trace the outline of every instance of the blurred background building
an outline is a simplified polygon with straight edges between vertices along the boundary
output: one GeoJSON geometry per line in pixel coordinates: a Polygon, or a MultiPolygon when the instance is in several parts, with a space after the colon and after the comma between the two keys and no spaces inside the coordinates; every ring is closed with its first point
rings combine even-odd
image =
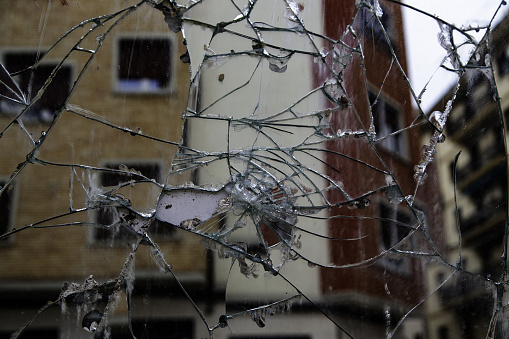
{"type": "MultiPolygon", "coordinates": [[[[455,263],[461,270],[455,271],[454,267],[433,266],[428,277],[429,293],[441,286],[437,293],[430,297],[428,305],[429,337],[438,339],[457,338],[484,338],[488,334],[492,313],[501,294],[487,281],[498,282],[506,280],[504,263],[507,220],[507,161],[505,133],[509,108],[509,46],[507,38],[509,17],[505,17],[493,30],[489,36],[489,50],[484,40],[483,46],[471,59],[460,79],[459,88],[453,87],[437,103],[433,110],[444,112],[450,100],[456,95],[446,126],[447,142],[437,147],[437,157],[444,223],[444,235],[450,262],[455,263]],[[490,59],[493,64],[494,73],[487,67],[490,59]],[[498,104],[500,98],[500,111],[498,104]]],[[[500,338],[507,336],[507,329],[500,320],[496,325],[495,337],[500,338]]],[[[501,311],[500,318],[506,314],[501,311]]]]}
{"type": "MultiPolygon", "coordinates": [[[[379,139],[375,152],[368,143],[360,143],[354,138],[343,138],[330,143],[328,148],[364,162],[351,162],[328,155],[327,163],[333,164],[340,172],[329,170],[328,175],[345,183],[355,183],[354,194],[360,197],[372,187],[380,187],[397,183],[398,189],[368,196],[369,205],[361,208],[344,209],[339,213],[348,217],[331,219],[330,230],[333,236],[342,239],[360,239],[338,243],[331,242],[329,252],[333,263],[347,266],[357,262],[365,264],[336,270],[322,270],[321,275],[322,290],[328,301],[332,301],[340,324],[346,324],[354,337],[379,337],[385,329],[394,327],[401,318],[423,299],[426,287],[423,283],[422,272],[425,261],[395,253],[399,251],[426,251],[426,241],[419,232],[412,232],[412,228],[420,223],[428,225],[427,232],[434,233],[440,229],[439,197],[431,193],[435,184],[434,168],[430,166],[427,182],[416,190],[413,167],[421,161],[421,146],[417,131],[413,129],[404,130],[404,126],[411,126],[416,117],[413,112],[409,85],[402,73],[407,74],[407,67],[404,32],[400,5],[380,1],[380,15],[377,19],[372,12],[361,8],[354,22],[353,28],[361,43],[357,46],[353,32],[344,34],[356,11],[353,0],[348,8],[343,2],[325,1],[325,34],[344,43],[338,50],[345,48],[362,49],[363,57],[354,53],[353,60],[342,72],[346,94],[352,104],[348,109],[335,116],[334,127],[343,131],[358,131],[371,125],[379,139]],[[392,173],[393,177],[375,173],[364,164],[369,164],[392,173]],[[370,313],[369,320],[361,316],[370,313]]],[[[386,335],[404,338],[422,338],[426,336],[424,312],[423,308],[415,308],[408,316],[402,327],[394,333],[388,331],[386,335]]]]}
{"type": "MultiPolygon", "coordinates": [[[[240,85],[257,59],[204,69],[191,85],[191,98],[188,102],[189,77],[198,74],[193,57],[210,50],[231,52],[232,40],[214,39],[214,45],[207,45],[214,32],[213,28],[188,30],[198,50],[189,50],[193,69],[186,62],[186,48],[183,37],[170,31],[162,12],[145,4],[114,26],[124,11],[113,17],[100,16],[124,10],[125,0],[99,3],[78,1],[44,2],[34,1],[0,5],[3,33],[0,37],[0,57],[3,65],[14,77],[22,91],[34,97],[42,87],[46,89],[38,101],[0,139],[0,180],[3,187],[13,173],[22,170],[0,197],[0,234],[29,224],[34,226],[3,239],[0,249],[3,259],[0,268],[0,338],[5,337],[28,322],[47,301],[58,299],[64,281],[82,283],[90,276],[102,283],[119,275],[136,239],[121,226],[117,233],[104,226],[113,225],[118,218],[113,209],[87,205],[92,195],[102,195],[113,189],[139,210],[153,208],[163,188],[151,181],[174,186],[191,181],[199,185],[224,184],[230,174],[222,163],[179,176],[166,177],[180,142],[203,151],[246,146],[254,134],[240,129],[226,147],[224,142],[227,126],[203,120],[190,121],[182,137],[182,113],[189,109],[243,116],[258,106],[270,115],[299,100],[316,87],[331,80],[312,56],[293,56],[288,64],[277,68],[264,64],[263,76],[251,82],[256,92],[232,96],[232,100],[216,104],[215,100],[240,85]],[[60,111],[59,123],[53,126],[53,117],[65,103],[68,109],[60,111]],[[122,185],[132,180],[146,180],[146,184],[122,185]],[[69,35],[58,41],[62,34],[81,22],[69,35]]],[[[327,1],[321,2],[302,1],[298,7],[308,30],[322,33],[340,43],[327,42],[318,47],[338,51],[327,56],[324,64],[345,66],[334,70],[343,79],[333,99],[315,95],[298,108],[307,113],[317,108],[335,108],[330,124],[335,131],[355,132],[373,127],[381,140],[375,150],[352,136],[327,142],[321,158],[310,161],[335,181],[345,183],[354,198],[351,208],[334,208],[317,216],[343,216],[313,221],[312,227],[327,236],[355,241],[306,239],[304,250],[316,261],[342,266],[338,269],[312,267],[304,260],[286,263],[284,275],[343,328],[343,332],[307,302],[294,306],[291,314],[276,314],[262,325],[247,316],[229,324],[231,328],[215,334],[215,338],[312,338],[381,337],[425,297],[422,261],[393,251],[419,251],[422,234],[411,229],[424,219],[435,228],[441,227],[437,195],[430,194],[434,184],[433,168],[415,197],[414,167],[421,159],[418,131],[411,129],[396,133],[413,122],[410,89],[401,72],[407,68],[400,6],[384,2],[380,17],[366,8],[358,10],[354,1],[327,1]],[[397,174],[398,187],[363,197],[372,187],[383,187],[393,182],[384,172],[374,173],[366,164],[397,174]]],[[[148,231],[193,299],[212,324],[226,313],[280,300],[293,288],[277,277],[247,279],[228,261],[205,249],[197,235],[155,220],[148,231]]],[[[121,299],[110,320],[113,338],[130,336],[127,321],[128,305],[132,308],[133,329],[139,338],[195,338],[209,335],[198,314],[173,277],[161,271],[149,246],[142,246],[136,251],[134,292],[132,306],[121,299]]],[[[62,310],[55,305],[34,321],[22,338],[90,337],[81,327],[81,320],[92,309],[69,304],[62,310]]],[[[426,337],[425,312],[420,308],[413,311],[393,337],[415,339],[426,337]]],[[[216,24],[222,16],[237,15],[233,7],[228,10],[210,3],[197,7],[193,14],[216,24]]],[[[5,98],[14,96],[4,88],[0,105],[0,128],[5,129],[22,109],[5,98]]],[[[245,233],[239,238],[254,252],[259,245],[256,235],[245,233]]],[[[269,13],[262,20],[276,26],[285,21],[269,13]]],[[[345,198],[330,192],[329,200],[344,204],[345,198]]],[[[285,143],[299,142],[299,134],[284,137],[285,143]]],[[[458,181],[458,187],[467,189],[468,174],[458,181]]],[[[276,45],[286,43],[285,36],[269,41],[276,45]]],[[[105,307],[106,300],[96,300],[97,307],[105,307]]],[[[498,159],[495,153],[481,163],[498,159]]],[[[82,298],[98,298],[84,293],[82,298]]],[[[325,189],[325,181],[316,184],[325,189]]]]}
{"type": "MultiPolygon", "coordinates": [[[[187,105],[188,67],[178,59],[186,51],[180,36],[170,32],[161,12],[144,5],[136,14],[118,22],[111,33],[106,33],[111,23],[120,17],[102,17],[103,23],[85,21],[122,10],[128,5],[123,1],[99,2],[47,2],[36,1],[1,4],[2,36],[0,40],[0,56],[3,65],[12,73],[35,67],[14,77],[22,91],[33,99],[51,74],[54,78],[35,105],[19,119],[16,128],[9,128],[0,140],[0,175],[2,186],[17,169],[24,168],[1,197],[1,233],[28,225],[69,225],[60,227],[25,230],[3,239],[0,250],[3,258],[0,270],[0,332],[3,339],[29,321],[46,302],[58,299],[64,281],[82,284],[90,274],[100,283],[118,276],[135,240],[123,230],[117,233],[93,225],[94,221],[105,226],[113,223],[112,210],[92,207],[89,211],[82,211],[91,195],[107,193],[101,187],[115,188],[119,183],[142,178],[129,172],[137,171],[148,178],[164,184],[181,135],[182,125],[181,115],[187,105]],[[52,164],[46,166],[40,162],[22,164],[31,150],[48,129],[52,129],[35,156],[52,164]],[[74,112],[62,110],[59,124],[52,126],[53,116],[65,102],[74,112]],[[136,136],[144,134],[169,142],[164,143],[136,136]],[[119,130],[97,122],[104,121],[126,129],[119,130]],[[83,22],[66,37],[59,41],[63,34],[83,22]],[[106,34],[96,53],[91,51],[97,47],[102,34],[106,34]],[[91,28],[102,24],[104,28],[92,32],[91,28]],[[68,103],[66,98],[72,90],[73,94],[68,103]],[[72,51],[71,55],[61,64],[65,56],[72,51]]],[[[141,319],[154,318],[148,328],[155,332],[170,330],[176,338],[197,336],[194,311],[175,290],[175,283],[156,266],[146,246],[136,252],[136,290],[144,289],[144,297],[154,301],[146,305],[142,299],[135,299],[135,308],[142,313],[141,319]]],[[[198,238],[156,222],[149,231],[164,254],[174,259],[173,269],[181,280],[203,295],[207,293],[207,265],[205,251],[198,238]]],[[[78,314],[84,316],[90,309],[78,309],[69,304],[67,313],[57,306],[50,309],[33,323],[23,338],[74,338],[91,336],[82,329],[78,314]]],[[[117,191],[141,210],[154,207],[162,188],[148,182],[134,187],[128,186],[117,191]]],[[[21,107],[2,97],[0,104],[0,122],[2,130],[21,112],[21,107]]],[[[114,337],[124,337],[126,304],[121,301],[111,320],[114,337]]],[[[134,311],[136,333],[142,333],[139,314],[134,311]]],[[[2,95],[14,96],[3,88],[2,95]]]]}

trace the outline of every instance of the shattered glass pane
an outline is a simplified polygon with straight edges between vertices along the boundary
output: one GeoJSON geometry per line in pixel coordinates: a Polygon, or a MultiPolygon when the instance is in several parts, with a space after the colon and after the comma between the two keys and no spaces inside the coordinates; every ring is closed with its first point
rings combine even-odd
{"type": "Polygon", "coordinates": [[[412,338],[504,338],[508,336],[507,255],[508,228],[507,117],[509,110],[509,15],[503,0],[474,22],[456,23],[422,4],[392,0],[138,0],[120,0],[101,2],[37,0],[1,3],[0,70],[0,234],[0,338],[412,338]],[[414,50],[423,46],[430,51],[416,57],[414,50]],[[431,68],[426,65],[436,54],[441,57],[431,68]]]}

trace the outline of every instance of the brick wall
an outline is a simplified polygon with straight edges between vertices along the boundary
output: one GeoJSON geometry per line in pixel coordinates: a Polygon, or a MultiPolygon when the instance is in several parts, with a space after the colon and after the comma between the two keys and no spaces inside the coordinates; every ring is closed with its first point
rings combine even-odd
{"type": "MultiPolygon", "coordinates": [[[[185,51],[181,35],[168,30],[161,12],[144,5],[115,27],[106,39],[85,73],[69,103],[97,114],[117,125],[128,127],[133,130],[141,129],[142,133],[175,142],[180,140],[182,125],[181,113],[185,110],[189,83],[189,67],[178,59],[185,51]],[[175,80],[172,93],[161,95],[136,95],[115,93],[114,68],[117,37],[130,34],[160,35],[170,37],[173,44],[173,75],[175,80]]],[[[117,276],[127,256],[129,248],[99,246],[90,241],[92,226],[71,226],[46,229],[32,229],[15,234],[7,245],[0,247],[2,262],[0,266],[0,280],[60,279],[93,275],[100,276],[117,276]]],[[[175,146],[132,135],[64,111],[56,124],[49,133],[38,155],[41,160],[64,164],[84,164],[90,166],[101,166],[108,162],[123,161],[130,162],[157,161],[161,168],[161,181],[165,178],[176,150],[175,146]]],[[[0,4],[0,19],[4,28],[0,38],[0,52],[3,56],[7,51],[47,49],[68,29],[91,17],[115,12],[130,2],[122,0],[100,2],[80,1],[20,1],[0,4]]],[[[17,198],[14,203],[15,210],[14,227],[18,228],[69,211],[69,168],[37,164],[29,164],[16,179],[17,198]]],[[[198,238],[182,231],[175,239],[158,242],[161,248],[176,271],[203,272],[205,268],[204,251],[198,238]]],[[[19,163],[24,161],[32,146],[28,137],[18,126],[11,126],[0,140],[0,178],[8,179],[19,163]]],[[[70,50],[75,42],[90,29],[89,25],[65,38],[46,59],[57,62],[70,50]]],[[[72,68],[75,80],[91,53],[74,51],[67,61],[72,68]]],[[[150,258],[150,250],[140,250],[136,262],[136,268],[157,269],[150,258]]],[[[52,221],[47,224],[94,220],[93,214],[87,212],[52,221]]],[[[85,208],[85,192],[74,181],[74,208],[85,208]]],[[[41,130],[48,130],[49,123],[25,123],[34,140],[39,139],[41,130]]],[[[0,114],[0,125],[2,129],[12,120],[12,116],[0,114]]],[[[96,34],[79,46],[94,49],[96,34]]],[[[86,181],[86,175],[79,179],[86,181]]]]}

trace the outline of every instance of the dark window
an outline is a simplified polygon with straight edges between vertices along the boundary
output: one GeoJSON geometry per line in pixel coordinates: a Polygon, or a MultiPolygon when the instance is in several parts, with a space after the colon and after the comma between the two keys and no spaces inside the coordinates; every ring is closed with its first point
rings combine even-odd
{"type": "MultiPolygon", "coordinates": [[[[379,211],[381,220],[380,224],[381,228],[381,245],[383,250],[389,250],[396,247],[399,250],[408,251],[412,250],[411,241],[406,241],[399,245],[398,245],[405,237],[409,235],[412,226],[412,219],[410,215],[394,205],[379,204],[379,211]]],[[[390,270],[403,275],[407,275],[411,274],[411,263],[409,258],[407,257],[402,258],[393,254],[395,253],[388,252],[379,262],[385,269],[390,270]]]]}
{"type": "MultiPolygon", "coordinates": [[[[128,173],[108,172],[104,171],[101,175],[101,182],[100,182],[102,186],[115,186],[133,180],[142,179],[142,177],[135,174],[128,173]]],[[[129,164],[127,167],[134,170],[140,172],[144,176],[150,179],[159,180],[160,174],[160,167],[156,164],[141,163],[139,164],[129,164]]],[[[121,164],[108,164],[104,167],[111,169],[119,169],[119,167],[125,167],[121,164]]]]}
{"type": "Polygon", "coordinates": [[[401,129],[400,122],[400,112],[380,95],[377,98],[377,95],[369,91],[369,99],[375,127],[378,138],[388,137],[379,143],[380,145],[391,152],[402,154],[404,150],[403,147],[403,137],[401,133],[399,133],[386,137],[389,135],[400,130],[401,129]]]}
{"type": "Polygon", "coordinates": [[[172,54],[172,47],[170,38],[130,38],[124,37],[118,39],[118,67],[116,89],[117,91],[127,93],[157,93],[166,92],[170,89],[172,72],[171,68],[172,54]]]}
{"type": "MultiPolygon", "coordinates": [[[[132,321],[132,327],[134,335],[138,338],[163,339],[194,339],[194,328],[192,319],[153,320],[135,320],[132,321]]],[[[113,339],[120,338],[132,338],[127,325],[124,326],[111,326],[111,336],[113,339]]]]}
{"type": "MultiPolygon", "coordinates": [[[[14,74],[14,78],[17,82],[19,87],[26,97],[29,102],[36,96],[38,92],[44,85],[59,64],[43,61],[35,68],[28,70],[28,68],[34,65],[38,60],[40,53],[34,52],[6,52],[3,57],[3,63],[8,72],[14,74]]],[[[71,75],[72,71],[70,66],[64,64],[57,72],[51,82],[45,90],[41,97],[23,116],[23,121],[30,121],[49,122],[63,105],[69,93],[71,86],[71,75]]],[[[14,115],[19,114],[24,107],[5,98],[1,98],[0,107],[0,112],[4,114],[14,115]]],[[[0,94],[10,97],[13,95],[4,88],[0,88],[0,94]]]]}
{"type": "Polygon", "coordinates": [[[507,49],[502,52],[502,54],[501,52],[497,58],[497,61],[499,69],[500,75],[504,75],[508,73],[509,73],[509,49],[507,49]]]}
{"type": "MultiPolygon", "coordinates": [[[[395,39],[393,32],[392,23],[393,19],[388,9],[380,5],[382,12],[379,23],[375,14],[366,8],[363,8],[360,12],[360,29],[366,41],[373,41],[376,45],[378,47],[389,52],[390,50],[388,41],[385,35],[389,37],[391,43],[394,47],[395,39]]],[[[374,9],[374,1],[370,1],[370,3],[374,9]]]]}
{"type": "Polygon", "coordinates": [[[437,286],[438,285],[439,285],[443,283],[445,279],[445,274],[443,272],[439,272],[436,277],[437,286]]]}
{"type": "Polygon", "coordinates": [[[449,331],[448,327],[444,326],[440,326],[438,329],[438,339],[449,339],[449,331]]]}
{"type": "MultiPolygon", "coordinates": [[[[4,191],[0,196],[0,234],[3,234],[9,231],[11,228],[13,213],[12,208],[13,210],[14,194],[14,185],[10,184],[4,191]]],[[[0,244],[6,242],[9,238],[5,238],[0,240],[0,244]]],[[[4,186],[6,182],[4,181],[0,181],[0,187],[4,186]]]]}
{"type": "MultiPolygon", "coordinates": [[[[135,240],[135,235],[122,225],[118,232],[112,229],[103,227],[95,230],[94,238],[98,241],[107,241],[112,240],[120,242],[129,242],[135,240]]],[[[133,180],[143,180],[143,177],[135,174],[103,171],[100,176],[100,185],[103,187],[113,187],[123,183],[127,183],[133,180]]],[[[149,179],[153,179],[159,182],[160,174],[160,167],[158,164],[144,163],[138,164],[129,164],[129,169],[133,169],[149,179]]],[[[175,229],[171,225],[155,219],[148,231],[148,235],[163,238],[169,238],[174,235],[175,229]]],[[[116,211],[115,207],[106,207],[98,210],[96,220],[99,225],[108,226],[114,224],[115,215],[116,211]]],[[[120,164],[108,164],[104,168],[119,169],[120,164]]]]}
{"type": "Polygon", "coordinates": [[[380,208],[380,216],[382,219],[382,228],[383,248],[388,249],[392,248],[408,235],[410,231],[411,221],[410,216],[403,212],[398,210],[397,206],[389,206],[381,203],[380,208]]]}
{"type": "MultiPolygon", "coordinates": [[[[20,338],[27,339],[54,339],[59,338],[59,331],[56,329],[26,329],[28,330],[24,331],[20,338]]],[[[6,339],[11,338],[11,333],[0,332],[0,339],[6,339]]]]}

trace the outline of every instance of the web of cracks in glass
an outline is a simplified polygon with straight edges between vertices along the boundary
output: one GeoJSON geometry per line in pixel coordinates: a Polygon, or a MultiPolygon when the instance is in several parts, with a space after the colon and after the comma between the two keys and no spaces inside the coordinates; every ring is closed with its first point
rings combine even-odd
{"type": "MultiPolygon", "coordinates": [[[[127,241],[132,248],[117,278],[100,284],[91,277],[82,284],[65,284],[58,299],[39,310],[39,315],[52,306],[104,301],[101,310],[93,310],[85,315],[82,324],[98,338],[108,334],[108,321],[120,295],[126,295],[129,312],[135,278],[134,263],[139,246],[150,246],[153,259],[165,273],[171,274],[205,325],[210,336],[239,317],[247,316],[263,328],[267,316],[288,311],[294,302],[314,306],[347,336],[352,336],[316,299],[310,298],[283,270],[292,262],[305,263],[308,268],[341,270],[375,265],[402,275],[411,275],[417,261],[439,262],[451,272],[434,290],[419,292],[411,308],[389,320],[386,337],[393,337],[413,310],[460,273],[487,283],[494,292],[494,305],[503,305],[506,282],[506,254],[504,250],[496,275],[477,274],[462,266],[460,241],[458,261],[452,260],[436,241],[424,206],[426,177],[436,154],[436,145],[445,142],[446,125],[456,97],[467,96],[463,79],[484,79],[490,89],[500,122],[495,131],[496,139],[505,141],[503,117],[493,73],[489,40],[491,27],[460,28],[436,18],[441,28],[440,43],[447,53],[441,68],[458,74],[458,83],[444,109],[427,116],[419,107],[422,93],[413,92],[400,58],[401,44],[389,16],[400,3],[391,1],[357,1],[352,20],[336,38],[308,28],[313,22],[304,20],[312,5],[289,0],[278,1],[269,17],[260,1],[225,2],[224,15],[210,11],[209,2],[144,1],[111,14],[89,19],[63,35],[48,51],[24,56],[20,69],[13,69],[7,57],[1,71],[2,103],[15,115],[0,133],[6,139],[11,129],[20,128],[32,145],[24,160],[1,185],[2,218],[10,218],[8,201],[15,192],[16,179],[31,167],[42,165],[67,168],[70,173],[68,196],[70,212],[12,229],[3,229],[3,242],[11,235],[31,229],[80,225],[94,228],[96,241],[127,241]],[[190,88],[182,136],[179,143],[127,128],[71,102],[92,62],[118,24],[145,5],[161,11],[170,30],[183,33],[188,49],[179,59],[190,64],[190,88]],[[216,252],[220,259],[231,259],[231,268],[250,278],[273,277],[293,290],[293,295],[226,313],[218,319],[209,319],[181,284],[157,242],[160,235],[170,237],[177,229],[200,236],[206,249],[216,252]],[[42,158],[40,152],[56,127],[68,113],[129,134],[134,143],[141,138],[178,149],[167,177],[157,165],[109,163],[100,168],[78,163],[58,163],[42,158]],[[417,106],[417,113],[405,114],[408,109],[388,96],[393,76],[402,79],[399,84],[417,106]],[[154,188],[157,197],[148,210],[140,210],[124,191],[141,186],[144,193],[154,188]],[[47,54],[81,30],[85,31],[63,59],[51,65],[45,63],[47,54]],[[77,54],[87,55],[74,83],[64,81],[67,61],[77,54]],[[37,139],[24,127],[41,111],[41,120],[49,124],[37,139]],[[381,71],[370,69],[370,42],[388,61],[381,71]],[[394,162],[412,163],[412,183],[394,162]],[[173,177],[187,173],[194,181],[172,186],[173,177]],[[358,252],[346,256],[327,249],[331,245],[358,252]],[[417,157],[414,149],[420,150],[422,130],[429,136],[417,157]],[[69,94],[64,98],[51,98],[53,92],[69,94]],[[80,216],[93,211],[91,219],[83,222],[80,216]],[[479,40],[473,36],[478,30],[485,34],[479,40]],[[281,95],[272,95],[277,85],[281,95]],[[280,21],[267,21],[279,15],[280,21]],[[58,92],[52,87],[63,86],[58,92]]],[[[160,74],[119,83],[120,92],[140,86],[147,90],[169,86],[170,71],[158,64],[157,69],[168,74],[159,79],[160,74]]],[[[493,336],[503,307],[493,307],[488,334],[493,336]]],[[[458,174],[456,158],[452,166],[455,181],[458,174]]],[[[148,49],[158,48],[156,43],[147,43],[148,49]]],[[[121,63],[121,77],[127,74],[121,63]]],[[[28,329],[30,322],[14,336],[28,329]]],[[[160,49],[168,48],[162,40],[160,49]]]]}

